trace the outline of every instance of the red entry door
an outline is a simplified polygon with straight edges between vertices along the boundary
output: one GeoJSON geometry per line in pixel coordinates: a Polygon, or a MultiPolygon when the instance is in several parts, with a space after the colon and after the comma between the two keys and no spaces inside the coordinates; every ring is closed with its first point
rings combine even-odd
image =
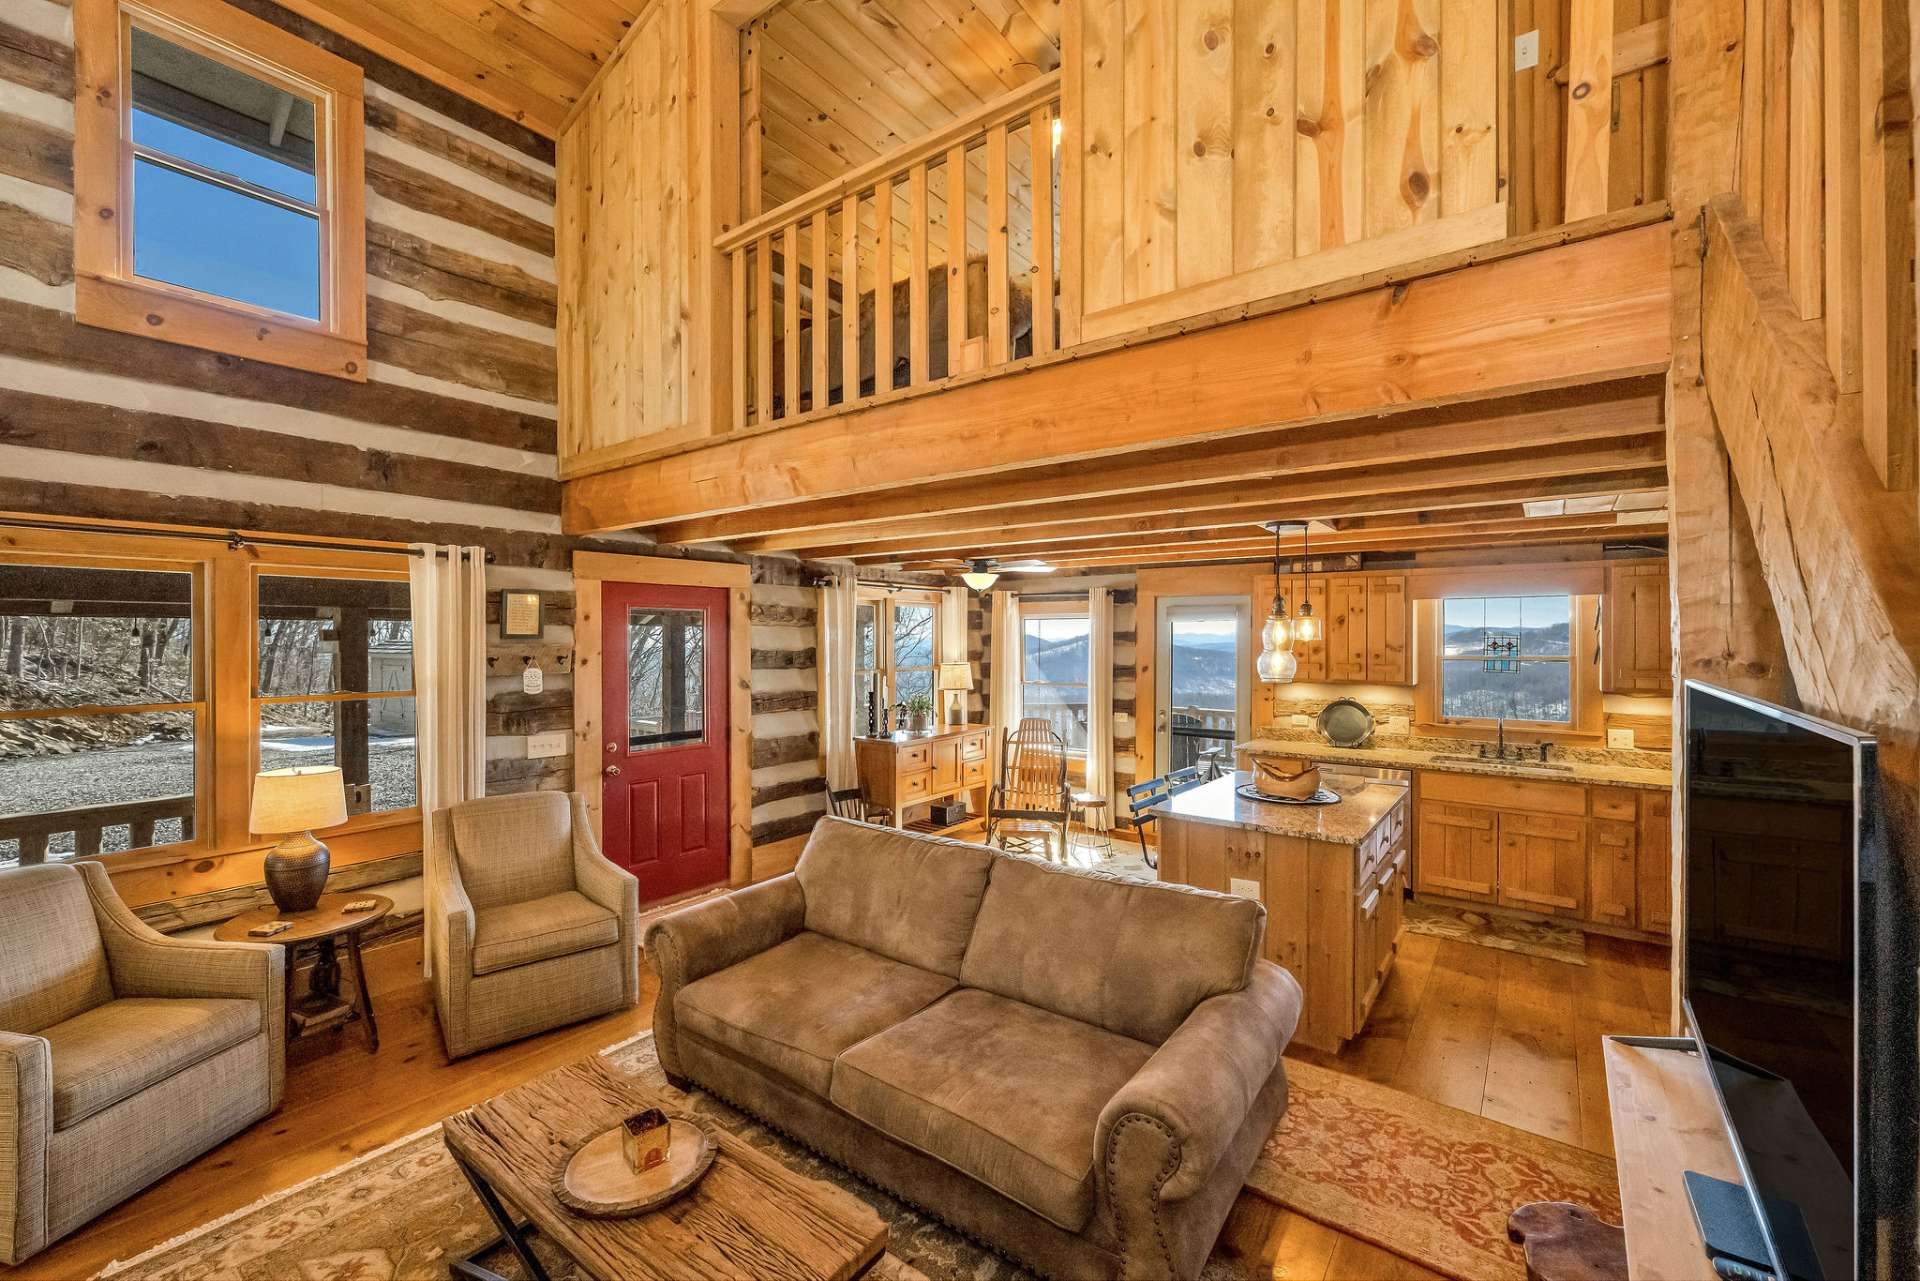
{"type": "Polygon", "coordinates": [[[636,874],[643,903],[724,882],[729,875],[728,676],[728,597],[725,589],[606,582],[603,589],[603,843],[606,857],[636,874]]]}

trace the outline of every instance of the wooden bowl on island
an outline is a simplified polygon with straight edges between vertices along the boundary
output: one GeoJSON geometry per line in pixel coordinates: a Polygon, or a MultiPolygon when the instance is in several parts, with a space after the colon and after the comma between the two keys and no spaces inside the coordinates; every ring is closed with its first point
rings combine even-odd
{"type": "Polygon", "coordinates": [[[1315,795],[1320,786],[1320,772],[1317,764],[1305,758],[1277,756],[1257,756],[1253,757],[1255,789],[1264,795],[1295,800],[1304,800],[1315,795]]]}

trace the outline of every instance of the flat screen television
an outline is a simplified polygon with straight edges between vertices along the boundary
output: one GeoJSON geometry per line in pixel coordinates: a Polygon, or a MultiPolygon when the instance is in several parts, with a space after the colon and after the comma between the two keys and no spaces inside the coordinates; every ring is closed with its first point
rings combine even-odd
{"type": "Polygon", "coordinates": [[[1875,740],[1839,725],[1690,680],[1684,689],[1685,1014],[1733,1142],[1740,1182],[1688,1173],[1688,1188],[1711,1253],[1781,1277],[1914,1276],[1916,1012],[1912,898],[1883,826],[1875,740]]]}

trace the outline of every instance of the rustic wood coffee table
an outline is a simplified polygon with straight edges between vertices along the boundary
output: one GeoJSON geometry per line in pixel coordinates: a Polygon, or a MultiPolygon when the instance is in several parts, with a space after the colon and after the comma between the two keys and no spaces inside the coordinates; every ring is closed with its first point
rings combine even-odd
{"type": "Polygon", "coordinates": [[[474,1260],[504,1242],[533,1281],[548,1279],[527,1238],[536,1229],[600,1281],[632,1281],[758,1278],[768,1281],[850,1281],[866,1272],[886,1249],[887,1226],[872,1210],[839,1187],[795,1173],[717,1126],[711,1132],[719,1150],[707,1175],[684,1196],[651,1213],[625,1218],[589,1218],[560,1205],[553,1188],[567,1160],[580,1145],[636,1112],[655,1106],[674,1112],[673,1103],[596,1056],[537,1077],[445,1120],[444,1142],[501,1233],[500,1238],[450,1266],[454,1276],[472,1281],[501,1281],[474,1260]],[[516,1225],[515,1209],[528,1221],[516,1225]]]}

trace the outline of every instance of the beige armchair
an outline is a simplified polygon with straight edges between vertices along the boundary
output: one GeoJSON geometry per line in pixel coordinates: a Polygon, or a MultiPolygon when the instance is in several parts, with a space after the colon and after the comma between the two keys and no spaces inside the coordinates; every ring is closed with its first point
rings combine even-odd
{"type": "Polygon", "coordinates": [[[427,880],[426,928],[435,953],[434,996],[446,1049],[452,1058],[638,1003],[638,881],[602,857],[581,795],[543,792],[485,798],[438,811],[433,817],[427,880]]]}
{"type": "Polygon", "coordinates": [[[199,942],[168,938],[147,927],[120,901],[100,863],[80,862],[0,870],[0,1263],[16,1264],[277,1108],[284,1083],[284,960],[280,948],[265,944],[199,942]]]}

